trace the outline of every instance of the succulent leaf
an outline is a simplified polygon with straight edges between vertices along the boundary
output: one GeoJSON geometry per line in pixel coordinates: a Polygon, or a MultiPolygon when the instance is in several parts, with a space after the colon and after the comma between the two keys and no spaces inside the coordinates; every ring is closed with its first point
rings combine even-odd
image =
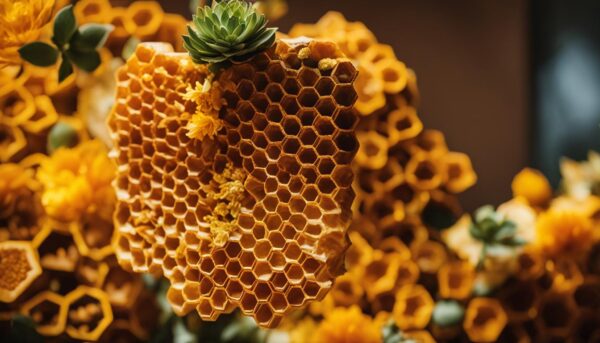
{"type": "Polygon", "coordinates": [[[183,35],[184,46],[196,64],[221,64],[242,62],[273,45],[277,28],[266,28],[267,21],[264,16],[257,13],[254,7],[242,0],[224,0],[216,3],[213,7],[207,6],[198,8],[191,24],[188,28],[188,35],[183,35]]]}

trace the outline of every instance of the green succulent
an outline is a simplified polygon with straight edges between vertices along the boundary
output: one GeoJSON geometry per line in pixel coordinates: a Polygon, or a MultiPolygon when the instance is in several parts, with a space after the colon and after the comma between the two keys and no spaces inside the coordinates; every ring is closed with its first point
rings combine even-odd
{"type": "Polygon", "coordinates": [[[248,3],[238,0],[224,0],[216,3],[211,6],[198,7],[196,14],[193,18],[192,24],[188,26],[188,35],[183,35],[184,46],[195,63],[202,64],[211,64],[213,69],[227,66],[231,63],[243,62],[257,53],[267,49],[273,45],[277,28],[267,28],[265,16],[260,14],[248,3]]]}
{"type": "Polygon", "coordinates": [[[483,245],[478,267],[482,268],[484,260],[488,253],[497,250],[511,249],[522,245],[527,242],[516,236],[517,231],[517,227],[515,223],[505,218],[505,216],[495,211],[492,206],[483,206],[475,212],[474,218],[469,230],[470,235],[475,239],[481,241],[483,245]]]}

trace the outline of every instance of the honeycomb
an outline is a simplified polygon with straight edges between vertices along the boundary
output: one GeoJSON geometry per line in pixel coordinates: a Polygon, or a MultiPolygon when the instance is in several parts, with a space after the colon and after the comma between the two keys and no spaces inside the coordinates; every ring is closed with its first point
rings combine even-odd
{"type": "Polygon", "coordinates": [[[309,314],[321,317],[333,307],[360,305],[363,311],[376,319],[388,313],[395,324],[403,333],[424,332],[424,341],[435,341],[427,331],[435,304],[434,299],[452,298],[466,300],[470,298],[474,283],[475,271],[457,259],[440,240],[439,230],[451,226],[459,217],[462,211],[456,196],[473,185],[476,179],[470,160],[465,154],[449,150],[443,134],[439,131],[424,127],[417,110],[420,98],[414,72],[397,59],[392,47],[378,42],[373,33],[361,22],[349,22],[339,13],[329,12],[315,24],[297,24],[288,32],[291,37],[303,36],[334,41],[343,53],[351,59],[359,73],[355,83],[357,98],[353,111],[357,118],[356,135],[360,146],[352,165],[356,177],[354,184],[356,199],[353,205],[354,211],[350,228],[352,245],[348,252],[346,262],[348,272],[340,277],[323,303],[311,305],[309,314]]]}
{"type": "Polygon", "coordinates": [[[118,202],[115,220],[120,235],[116,244],[120,262],[136,271],[163,274],[171,283],[167,296],[177,314],[183,314],[195,309],[203,320],[213,320],[237,307],[245,314],[253,316],[261,327],[274,327],[292,309],[322,298],[332,286],[334,277],[340,273],[347,244],[345,236],[351,215],[353,171],[350,165],[358,146],[353,130],[357,119],[352,107],[356,97],[353,82],[357,74],[353,64],[342,58],[335,44],[304,39],[294,40],[281,39],[275,46],[246,63],[234,65],[218,74],[214,79],[221,85],[224,105],[218,115],[224,126],[214,138],[197,139],[188,137],[186,130],[190,113],[195,113],[195,102],[183,99],[187,88],[197,83],[202,84],[208,76],[206,68],[194,65],[186,54],[173,53],[169,44],[142,43],[118,74],[117,101],[109,121],[114,143],[112,155],[118,165],[117,188],[118,202]],[[318,68],[324,59],[332,68],[318,68]]]}
{"type": "Polygon", "coordinates": [[[152,1],[133,1],[127,7],[113,6],[109,0],[83,0],[75,2],[74,11],[78,23],[94,23],[111,24],[114,28],[106,42],[106,46],[114,56],[121,56],[124,48],[132,37],[136,41],[158,41],[172,44],[177,51],[183,51],[183,44],[182,35],[187,32],[187,20],[181,15],[170,13],[165,13],[158,2],[152,1]]]}

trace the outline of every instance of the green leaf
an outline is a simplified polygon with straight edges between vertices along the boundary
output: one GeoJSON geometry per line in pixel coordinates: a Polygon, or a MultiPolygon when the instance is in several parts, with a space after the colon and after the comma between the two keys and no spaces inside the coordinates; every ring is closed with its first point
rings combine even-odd
{"type": "Polygon", "coordinates": [[[139,41],[141,40],[134,36],[131,36],[127,41],[124,46],[122,50],[122,55],[121,55],[124,60],[128,60],[131,55],[135,52],[137,45],[141,42],[139,41]]]}
{"type": "Polygon", "coordinates": [[[79,29],[73,36],[71,44],[73,49],[80,51],[90,51],[98,49],[104,45],[110,33],[114,27],[111,25],[96,24],[93,23],[89,24],[82,25],[79,29]]]}
{"type": "Polygon", "coordinates": [[[58,73],[59,73],[59,83],[63,81],[73,73],[73,68],[71,62],[67,59],[65,55],[63,55],[62,61],[60,65],[58,73]]]}
{"type": "Polygon", "coordinates": [[[69,42],[76,31],[77,30],[76,21],[73,11],[73,5],[68,5],[61,9],[57,14],[54,21],[54,30],[52,40],[60,47],[64,46],[65,44],[69,42]]]}
{"type": "Polygon", "coordinates": [[[73,127],[65,122],[59,121],[54,125],[50,131],[48,136],[47,147],[48,152],[52,153],[61,147],[72,147],[77,144],[79,139],[77,133],[73,127]]]}
{"type": "Polygon", "coordinates": [[[97,51],[78,51],[70,49],[66,52],[69,59],[79,68],[87,72],[92,72],[101,64],[101,60],[100,55],[97,51]]]}
{"type": "Polygon", "coordinates": [[[21,47],[18,51],[22,59],[34,65],[43,67],[47,67],[55,64],[57,60],[59,55],[59,51],[52,46],[43,42],[37,41],[25,45],[21,47]]]}
{"type": "Polygon", "coordinates": [[[450,327],[455,326],[461,324],[464,316],[465,310],[463,306],[459,302],[452,300],[441,300],[436,303],[432,315],[432,319],[433,323],[439,326],[444,327],[450,327]]]}

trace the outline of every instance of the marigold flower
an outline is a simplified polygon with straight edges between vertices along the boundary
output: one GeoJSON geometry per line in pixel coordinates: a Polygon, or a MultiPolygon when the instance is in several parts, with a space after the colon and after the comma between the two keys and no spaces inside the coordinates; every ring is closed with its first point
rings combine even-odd
{"type": "Polygon", "coordinates": [[[44,188],[42,196],[42,203],[48,215],[58,220],[69,221],[78,220],[85,212],[92,212],[99,213],[103,218],[111,215],[115,197],[111,184],[114,174],[114,167],[107,155],[105,148],[101,141],[86,141],[73,149],[60,148],[47,160],[41,163],[37,176],[44,188]]]}
{"type": "Polygon", "coordinates": [[[306,337],[306,342],[310,342],[349,343],[376,343],[381,342],[381,338],[380,327],[368,316],[362,313],[358,306],[354,306],[347,308],[337,308],[330,312],[320,324],[312,337],[306,337]]]}
{"type": "Polygon", "coordinates": [[[30,43],[38,38],[42,29],[51,18],[55,0],[13,0],[0,2],[0,68],[4,67],[8,65],[19,64],[20,60],[18,49],[26,43],[30,43]]]}
{"type": "Polygon", "coordinates": [[[573,210],[549,210],[538,217],[536,228],[536,245],[543,251],[551,256],[556,256],[562,254],[572,255],[588,250],[593,241],[593,226],[592,221],[581,212],[573,210]]]}

